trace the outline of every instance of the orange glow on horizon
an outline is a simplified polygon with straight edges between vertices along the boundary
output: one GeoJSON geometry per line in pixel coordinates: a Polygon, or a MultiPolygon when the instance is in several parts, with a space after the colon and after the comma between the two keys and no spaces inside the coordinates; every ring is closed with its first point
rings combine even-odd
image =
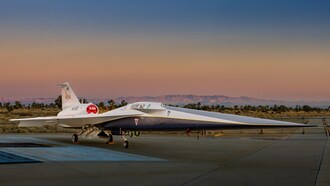
{"type": "Polygon", "coordinates": [[[261,98],[290,99],[306,99],[315,100],[326,99],[330,100],[330,88],[327,84],[330,61],[329,47],[322,46],[310,47],[290,44],[289,49],[285,43],[273,45],[266,43],[252,44],[248,46],[226,41],[216,45],[208,44],[210,40],[216,40],[217,38],[185,40],[176,40],[176,38],[138,39],[125,39],[121,38],[111,39],[93,38],[82,40],[78,37],[75,38],[63,38],[58,40],[47,39],[36,42],[29,40],[5,41],[0,44],[0,60],[2,64],[2,71],[0,75],[0,81],[5,90],[0,91],[0,96],[37,96],[57,95],[56,89],[55,85],[68,80],[73,86],[78,88],[77,93],[87,97],[104,97],[182,94],[211,95],[248,96],[261,98]],[[35,95],[34,89],[39,90],[39,95],[35,95]],[[46,86],[55,88],[43,90],[46,86]],[[29,87],[33,90],[23,91],[29,87]]]}

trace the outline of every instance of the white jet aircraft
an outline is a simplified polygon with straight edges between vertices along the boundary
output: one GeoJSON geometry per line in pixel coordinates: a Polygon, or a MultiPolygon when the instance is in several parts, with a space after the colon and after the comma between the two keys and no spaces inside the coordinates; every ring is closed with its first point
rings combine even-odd
{"type": "Polygon", "coordinates": [[[227,114],[188,109],[168,106],[161,103],[153,102],[140,102],[132,103],[122,107],[100,114],[97,106],[92,103],[83,104],[79,102],[69,83],[64,83],[60,85],[62,92],[62,111],[56,116],[19,119],[12,119],[9,121],[19,121],[19,127],[44,126],[43,125],[55,124],[60,127],[69,128],[81,129],[81,132],[72,136],[72,142],[77,144],[79,136],[92,137],[96,136],[106,138],[108,143],[113,143],[113,135],[122,135],[124,148],[128,148],[128,141],[125,135],[139,135],[140,131],[161,130],[178,130],[187,131],[194,130],[231,129],[251,128],[294,127],[305,127],[308,125],[294,123],[249,117],[227,114]]]}

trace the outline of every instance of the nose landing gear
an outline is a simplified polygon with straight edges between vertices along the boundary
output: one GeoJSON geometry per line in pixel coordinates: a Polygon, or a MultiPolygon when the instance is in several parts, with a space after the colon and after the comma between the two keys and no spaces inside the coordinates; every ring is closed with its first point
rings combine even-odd
{"type": "Polygon", "coordinates": [[[124,131],[122,132],[123,146],[124,148],[128,148],[129,144],[127,139],[126,136],[126,132],[124,131]]]}

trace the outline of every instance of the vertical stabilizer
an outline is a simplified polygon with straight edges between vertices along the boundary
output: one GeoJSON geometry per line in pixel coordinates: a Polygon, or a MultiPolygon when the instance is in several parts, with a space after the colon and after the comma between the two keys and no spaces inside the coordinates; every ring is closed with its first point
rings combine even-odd
{"type": "Polygon", "coordinates": [[[68,84],[67,82],[60,85],[62,94],[62,110],[71,106],[79,105],[80,104],[78,99],[74,92],[73,91],[69,83],[68,84]]]}

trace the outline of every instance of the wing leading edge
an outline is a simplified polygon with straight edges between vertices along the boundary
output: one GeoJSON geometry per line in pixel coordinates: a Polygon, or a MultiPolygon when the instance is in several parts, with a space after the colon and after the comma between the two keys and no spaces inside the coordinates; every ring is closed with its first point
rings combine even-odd
{"type": "Polygon", "coordinates": [[[81,127],[86,124],[91,124],[93,125],[101,123],[108,122],[121,118],[130,117],[134,117],[141,116],[141,112],[136,111],[132,110],[134,111],[126,112],[109,112],[102,114],[81,115],[63,116],[40,117],[32,118],[16,119],[12,119],[9,121],[15,122],[19,122],[19,127],[25,127],[42,126],[52,124],[58,124],[59,126],[66,127],[81,127]]]}

